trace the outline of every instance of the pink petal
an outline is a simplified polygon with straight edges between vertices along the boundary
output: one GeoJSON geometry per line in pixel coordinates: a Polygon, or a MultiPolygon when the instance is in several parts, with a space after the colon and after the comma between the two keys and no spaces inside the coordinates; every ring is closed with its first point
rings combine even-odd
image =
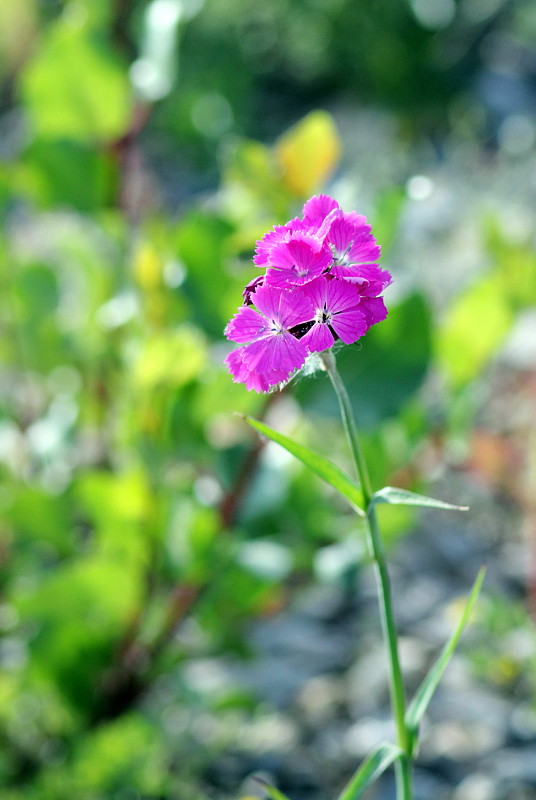
{"type": "Polygon", "coordinates": [[[225,364],[227,365],[235,383],[245,383],[247,390],[253,389],[258,392],[266,392],[272,386],[285,381],[289,377],[289,373],[280,369],[276,370],[272,370],[265,374],[257,372],[249,368],[245,363],[243,359],[246,347],[240,347],[230,353],[225,359],[225,364]]]}
{"type": "Polygon", "coordinates": [[[377,244],[372,236],[368,237],[369,236],[356,240],[346,256],[350,265],[377,261],[379,259],[381,252],[381,247],[377,244]]]}
{"type": "Polygon", "coordinates": [[[367,320],[368,326],[370,326],[384,320],[387,316],[387,311],[382,297],[363,297],[360,306],[361,311],[364,313],[367,320]]]}
{"type": "Polygon", "coordinates": [[[288,333],[277,334],[265,339],[259,340],[248,345],[244,349],[244,362],[249,369],[257,372],[266,374],[272,370],[283,370],[289,374],[303,365],[307,352],[302,342],[288,333]]]}
{"type": "Polygon", "coordinates": [[[313,317],[317,308],[323,308],[324,304],[327,303],[329,287],[330,282],[326,276],[320,276],[315,278],[304,286],[302,288],[302,292],[310,301],[313,308],[313,317]]]}
{"type": "Polygon", "coordinates": [[[345,268],[343,267],[334,268],[332,271],[337,277],[344,278],[346,281],[358,286],[360,294],[365,296],[374,297],[380,294],[392,281],[391,274],[387,271],[381,269],[377,264],[363,264],[345,268]]]}
{"type": "Polygon", "coordinates": [[[332,223],[329,230],[328,235],[329,242],[333,245],[338,256],[343,255],[354,240],[358,234],[354,225],[343,215],[339,215],[332,223]]]}
{"type": "Polygon", "coordinates": [[[295,218],[284,225],[276,226],[270,231],[265,234],[262,238],[256,242],[256,252],[253,259],[254,263],[260,267],[265,267],[268,263],[271,250],[273,246],[284,241],[288,234],[300,230],[304,229],[303,223],[299,218],[295,218]]]}
{"type": "Polygon", "coordinates": [[[275,370],[265,374],[259,374],[255,372],[250,372],[245,380],[246,388],[249,390],[253,389],[259,393],[268,391],[273,386],[288,380],[289,375],[283,371],[277,371],[275,370]]]}
{"type": "Polygon", "coordinates": [[[360,301],[360,294],[356,287],[345,281],[335,279],[336,280],[327,281],[328,291],[327,309],[333,314],[352,308],[358,305],[360,301]]]}
{"type": "Polygon", "coordinates": [[[366,332],[369,326],[365,316],[361,311],[357,310],[348,310],[334,315],[331,321],[331,325],[341,340],[346,344],[350,344],[356,341],[366,332]]]}
{"type": "Polygon", "coordinates": [[[308,296],[297,287],[292,290],[282,293],[280,301],[280,319],[285,328],[288,329],[308,321],[314,317],[314,308],[308,296]]]}
{"type": "Polygon", "coordinates": [[[321,352],[333,346],[335,340],[327,324],[323,323],[316,323],[303,337],[301,340],[306,346],[310,352],[321,352]]]}
{"type": "Polygon", "coordinates": [[[313,226],[320,225],[326,216],[332,211],[339,208],[337,201],[325,194],[311,197],[305,204],[303,208],[303,221],[308,226],[313,226]]]}
{"type": "Polygon", "coordinates": [[[365,217],[348,214],[339,214],[331,223],[328,234],[328,240],[335,250],[336,257],[343,260],[344,265],[350,265],[355,263],[372,262],[379,258],[381,249],[375,240],[371,232],[371,227],[367,223],[365,217]]]}
{"type": "Polygon", "coordinates": [[[301,287],[307,284],[316,277],[316,273],[299,276],[293,271],[289,269],[268,269],[266,273],[266,280],[267,284],[280,290],[287,290],[291,291],[297,287],[301,287]]]}
{"type": "Polygon", "coordinates": [[[332,254],[330,248],[323,244],[322,240],[312,235],[298,232],[289,236],[286,241],[274,246],[270,253],[270,268],[267,274],[267,283],[281,286],[281,276],[277,276],[275,270],[279,270],[284,273],[283,280],[287,283],[298,284],[307,282],[318,275],[322,274],[332,261],[332,254]]]}
{"type": "Polygon", "coordinates": [[[255,293],[253,298],[255,305],[267,320],[279,320],[279,314],[280,302],[282,291],[279,289],[265,283],[255,293]]]}
{"type": "Polygon", "coordinates": [[[243,347],[239,347],[227,355],[224,361],[233,377],[236,382],[243,382],[245,379],[249,371],[245,366],[243,362],[243,347]]]}
{"type": "Polygon", "coordinates": [[[324,275],[307,284],[302,290],[305,295],[311,300],[315,311],[321,309],[325,306],[329,312],[334,313],[339,311],[357,306],[360,301],[359,291],[351,284],[343,280],[329,279],[324,275]]]}
{"type": "Polygon", "coordinates": [[[229,339],[238,343],[246,343],[256,339],[264,335],[267,328],[266,320],[259,314],[249,307],[241,307],[225,328],[225,336],[229,339]]]}

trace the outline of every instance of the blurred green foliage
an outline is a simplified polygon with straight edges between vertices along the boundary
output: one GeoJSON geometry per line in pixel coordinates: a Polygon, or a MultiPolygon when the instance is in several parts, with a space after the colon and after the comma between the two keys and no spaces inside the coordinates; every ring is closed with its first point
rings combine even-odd
{"type": "MultiPolygon", "coordinates": [[[[324,547],[353,540],[355,520],[325,485],[261,447],[234,412],[265,418],[350,469],[325,379],[304,378],[293,391],[264,398],[233,384],[223,368],[222,329],[239,302],[242,286],[256,273],[250,262],[256,237],[298,211],[305,197],[323,187],[338,167],[342,144],[331,116],[324,111],[301,114],[337,91],[398,106],[415,128],[445,124],[445,110],[472,66],[472,51],[443,66],[453,34],[478,35],[506,10],[498,2],[488,18],[460,14],[455,21],[426,21],[414,11],[423,4],[333,2],[259,3],[228,0],[177,3],[5,0],[0,6],[0,76],[3,81],[0,264],[2,337],[0,341],[0,633],[0,787],[4,800],[85,800],[163,797],[199,798],[206,761],[219,747],[188,723],[200,709],[245,707],[255,702],[236,689],[212,698],[189,684],[185,667],[193,657],[248,652],[245,623],[284,607],[295,583],[309,581],[324,547]],[[166,9],[179,10],[167,58],[154,62],[154,40],[166,9]],[[211,194],[193,202],[194,191],[210,187],[211,194]],[[170,198],[183,208],[180,217],[165,204],[170,198]],[[256,139],[279,136],[271,147],[256,139]]],[[[445,375],[446,387],[440,401],[440,434],[449,431],[451,408],[493,356],[520,309],[535,302],[534,252],[529,243],[506,239],[493,220],[482,228],[491,266],[436,319],[430,300],[417,287],[390,304],[390,317],[360,344],[341,353],[340,363],[365,431],[375,486],[397,481],[418,489],[432,435],[430,412],[418,395],[429,374],[445,375]]],[[[407,197],[400,185],[374,197],[378,236],[386,248],[397,240],[407,197]]],[[[409,528],[411,509],[387,509],[384,524],[392,539],[409,528]]]]}

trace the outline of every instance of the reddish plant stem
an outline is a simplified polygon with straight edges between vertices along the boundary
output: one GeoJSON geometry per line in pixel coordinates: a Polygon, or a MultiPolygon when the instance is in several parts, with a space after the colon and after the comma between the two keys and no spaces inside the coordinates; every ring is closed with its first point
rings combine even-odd
{"type": "MultiPolygon", "coordinates": [[[[224,529],[229,528],[234,522],[241,503],[256,472],[260,457],[267,442],[256,436],[251,447],[246,454],[233,482],[220,504],[220,518],[224,529]]],[[[281,396],[283,392],[275,393],[269,394],[259,417],[261,421],[265,419],[268,412],[273,405],[281,396]]]]}

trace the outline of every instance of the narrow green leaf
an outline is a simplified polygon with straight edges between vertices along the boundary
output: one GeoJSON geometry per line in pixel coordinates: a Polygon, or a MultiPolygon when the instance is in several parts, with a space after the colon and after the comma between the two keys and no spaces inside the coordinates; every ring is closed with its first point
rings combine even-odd
{"type": "Polygon", "coordinates": [[[406,505],[437,508],[447,510],[468,510],[468,507],[464,506],[455,505],[438,500],[402,489],[387,486],[383,488],[375,493],[371,499],[371,505],[385,504],[400,505],[406,505]]]}
{"type": "Polygon", "coordinates": [[[406,711],[406,724],[410,732],[415,736],[419,725],[447,666],[456,648],[462,633],[469,619],[470,615],[479,593],[485,576],[486,568],[482,567],[478,574],[460,619],[450,638],[445,645],[437,660],[418,689],[406,711]]]}
{"type": "Polygon", "coordinates": [[[257,776],[253,776],[253,779],[262,785],[266,792],[272,800],[289,800],[289,798],[280,791],[263,779],[257,776]]]}
{"type": "Polygon", "coordinates": [[[255,420],[250,417],[245,417],[246,421],[255,429],[268,438],[277,443],[293,455],[320,477],[343,495],[361,515],[365,515],[362,509],[363,500],[361,489],[338,467],[327,459],[304,446],[299,444],[288,437],[279,433],[264,423],[255,420]]]}
{"type": "Polygon", "coordinates": [[[383,743],[376,748],[364,761],[349,782],[337,800],[356,800],[361,797],[364,791],[395,761],[404,753],[398,746],[391,743],[383,743]]]}

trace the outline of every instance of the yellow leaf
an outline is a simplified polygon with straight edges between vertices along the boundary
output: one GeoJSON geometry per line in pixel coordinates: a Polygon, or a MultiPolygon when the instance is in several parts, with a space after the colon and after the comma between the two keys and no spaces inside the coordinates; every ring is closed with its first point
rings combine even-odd
{"type": "Polygon", "coordinates": [[[160,333],[146,339],[132,370],[134,380],[141,388],[151,390],[160,386],[179,387],[198,377],[206,364],[206,347],[203,339],[195,328],[184,326],[175,331],[160,333]]]}
{"type": "Polygon", "coordinates": [[[485,277],[466,290],[454,303],[436,332],[436,350],[439,361],[453,384],[459,387],[475,378],[498,350],[512,323],[513,313],[505,294],[502,278],[498,272],[485,277]]]}
{"type": "Polygon", "coordinates": [[[282,172],[283,183],[298,197],[305,198],[321,187],[328,178],[338,163],[341,152],[341,143],[332,117],[324,111],[316,111],[309,114],[279,138],[275,145],[274,153],[282,172]]]}
{"type": "Polygon", "coordinates": [[[156,291],[162,285],[162,262],[160,257],[153,245],[146,241],[138,244],[134,254],[133,263],[133,268],[135,276],[140,286],[146,292],[156,291]]]}

